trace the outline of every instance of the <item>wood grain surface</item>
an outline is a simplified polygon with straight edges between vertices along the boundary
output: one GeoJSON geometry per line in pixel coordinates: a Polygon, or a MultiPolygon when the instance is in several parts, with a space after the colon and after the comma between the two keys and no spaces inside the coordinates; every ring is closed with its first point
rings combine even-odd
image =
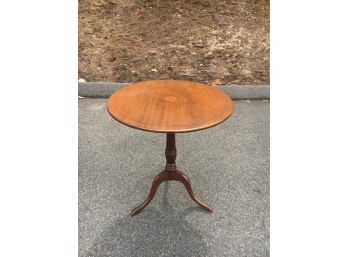
{"type": "Polygon", "coordinates": [[[132,84],[120,89],[110,96],[107,103],[107,109],[111,116],[120,122],[131,127],[147,131],[167,133],[172,132],[177,133],[194,131],[208,128],[220,123],[225,120],[233,113],[234,107],[233,102],[229,96],[223,92],[215,88],[202,84],[188,81],[170,80],[155,80],[153,81],[146,81],[132,84]]]}

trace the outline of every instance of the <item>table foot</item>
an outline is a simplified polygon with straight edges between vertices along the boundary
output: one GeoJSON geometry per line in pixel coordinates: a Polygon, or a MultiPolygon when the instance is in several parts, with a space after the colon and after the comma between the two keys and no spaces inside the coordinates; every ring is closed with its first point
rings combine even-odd
{"type": "Polygon", "coordinates": [[[200,198],[196,196],[192,189],[191,184],[188,178],[185,174],[180,171],[177,170],[173,171],[164,170],[164,171],[158,174],[153,180],[150,192],[148,196],[143,203],[139,205],[132,210],[130,215],[133,216],[141,212],[151,201],[153,199],[160,184],[165,181],[172,180],[179,181],[185,186],[186,190],[190,196],[200,207],[209,212],[211,212],[214,210],[209,205],[203,202],[200,198]]]}
{"type": "Polygon", "coordinates": [[[155,195],[160,184],[165,181],[168,180],[166,171],[163,171],[156,176],[153,181],[152,184],[150,192],[148,196],[143,203],[139,205],[132,210],[130,215],[133,216],[137,214],[143,210],[151,201],[155,195]]]}
{"type": "Polygon", "coordinates": [[[190,196],[192,200],[194,200],[200,207],[209,212],[212,212],[213,210],[211,206],[205,203],[194,193],[189,179],[185,174],[180,171],[175,171],[175,175],[174,175],[176,179],[172,179],[174,180],[179,181],[185,186],[186,190],[190,196]]]}

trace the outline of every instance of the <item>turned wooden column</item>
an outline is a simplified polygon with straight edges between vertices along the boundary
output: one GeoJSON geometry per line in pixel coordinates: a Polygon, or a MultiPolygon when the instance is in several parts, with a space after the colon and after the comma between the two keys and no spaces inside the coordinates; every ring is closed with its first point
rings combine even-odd
{"type": "Polygon", "coordinates": [[[176,166],[175,162],[176,158],[176,154],[175,137],[175,133],[167,133],[166,139],[166,143],[165,156],[167,161],[166,164],[165,170],[168,171],[174,171],[176,170],[176,166]]]}

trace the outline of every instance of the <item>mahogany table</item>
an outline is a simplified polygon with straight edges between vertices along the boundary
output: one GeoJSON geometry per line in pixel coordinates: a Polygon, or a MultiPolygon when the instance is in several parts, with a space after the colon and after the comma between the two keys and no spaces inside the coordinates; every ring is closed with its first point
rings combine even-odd
{"type": "Polygon", "coordinates": [[[165,181],[173,180],[182,182],[191,198],[205,210],[212,212],[212,208],[195,195],[192,189],[191,184],[187,176],[176,168],[175,162],[176,158],[175,133],[191,132],[208,128],[218,124],[227,119],[233,112],[234,108],[234,104],[230,97],[223,92],[210,86],[194,82],[174,80],[156,80],[137,83],[132,84],[118,90],[109,97],[107,104],[107,109],[110,115],[118,121],[128,126],[141,130],[153,132],[166,133],[166,147],[165,151],[166,163],[165,169],[154,178],[150,192],[144,202],[131,211],[131,217],[142,211],[152,200],[160,184],[165,181]]]}

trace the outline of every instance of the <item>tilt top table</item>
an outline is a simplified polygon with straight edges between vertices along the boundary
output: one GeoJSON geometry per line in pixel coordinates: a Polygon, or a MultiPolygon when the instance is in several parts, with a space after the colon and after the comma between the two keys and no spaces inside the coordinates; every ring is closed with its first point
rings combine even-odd
{"type": "Polygon", "coordinates": [[[182,172],[177,170],[175,162],[176,158],[175,133],[191,132],[208,128],[218,124],[225,120],[233,113],[234,105],[230,97],[223,92],[210,86],[194,82],[175,80],[156,80],[152,81],[146,81],[132,84],[120,89],[110,96],[107,103],[107,109],[110,115],[118,121],[128,126],[141,130],[153,132],[166,133],[166,147],[165,151],[166,163],[165,169],[154,178],[149,194],[143,203],[136,207],[131,212],[131,217],[142,211],[152,200],[160,184],[165,181],[171,180],[180,181],[185,187],[188,193],[193,200],[205,210],[212,212],[212,208],[195,195],[192,189],[191,184],[187,176],[182,172]]]}

